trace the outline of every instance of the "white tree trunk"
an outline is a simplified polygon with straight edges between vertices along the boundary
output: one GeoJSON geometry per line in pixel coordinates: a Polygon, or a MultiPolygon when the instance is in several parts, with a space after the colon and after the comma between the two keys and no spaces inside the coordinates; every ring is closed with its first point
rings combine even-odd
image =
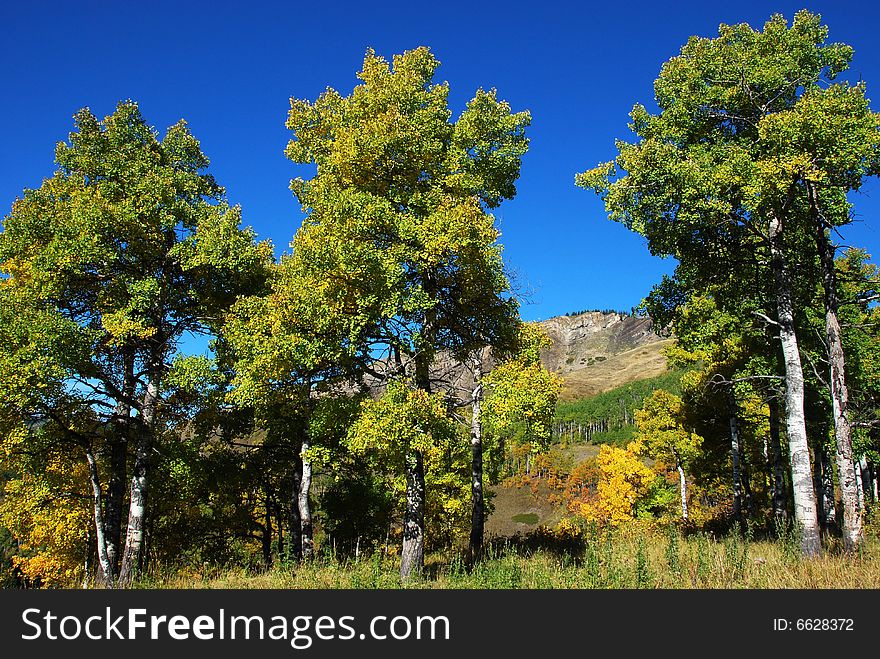
{"type": "Polygon", "coordinates": [[[686,477],[684,470],[680,462],[677,465],[677,470],[679,474],[680,486],[680,495],[682,519],[687,522],[688,518],[687,495],[686,477]]]}
{"type": "Polygon", "coordinates": [[[835,526],[837,523],[834,486],[834,475],[830,457],[826,448],[822,447],[820,451],[822,478],[821,484],[822,500],[822,516],[826,526],[835,526]]]}
{"type": "Polygon", "coordinates": [[[827,232],[819,208],[818,196],[814,184],[807,182],[807,189],[812,219],[814,223],[816,242],[822,267],[825,304],[826,339],[830,370],[829,384],[834,422],[839,485],[843,510],[843,536],[845,549],[849,552],[855,551],[863,539],[863,524],[858,505],[858,495],[856,491],[856,476],[853,464],[851,429],[848,412],[848,391],[845,375],[845,359],[838,316],[838,305],[836,274],[834,260],[834,247],[827,232]]]}
{"type": "Polygon", "coordinates": [[[782,227],[780,219],[775,214],[770,217],[769,230],[771,261],[774,277],[779,331],[785,367],[785,398],[786,428],[788,437],[795,519],[802,536],[802,554],[807,557],[817,557],[821,549],[815,492],[813,486],[804,410],[804,378],[795,327],[791,286],[782,245],[782,227]]]}
{"type": "Polygon", "coordinates": [[[472,413],[470,441],[471,445],[471,466],[472,514],[470,540],[470,553],[473,558],[478,558],[482,554],[484,528],[483,461],[482,434],[482,426],[480,416],[483,391],[482,376],[482,351],[480,350],[474,360],[474,388],[472,394],[472,413]]]}
{"type": "Polygon", "coordinates": [[[861,512],[865,511],[866,503],[864,493],[864,486],[862,474],[861,465],[853,465],[857,487],[857,504],[861,512]]]}
{"type": "Polygon", "coordinates": [[[741,454],[738,421],[735,410],[735,404],[732,399],[731,394],[729,419],[729,423],[731,442],[731,454],[733,486],[733,515],[735,520],[739,521],[742,515],[743,501],[743,492],[740,459],[741,454]]]}
{"type": "Polygon", "coordinates": [[[93,495],[92,499],[98,558],[102,573],[99,581],[112,588],[115,584],[115,577],[111,562],[109,557],[105,532],[105,524],[102,506],[102,496],[96,459],[90,446],[85,446],[85,453],[89,471],[90,483],[93,495]]]}
{"type": "Polygon", "coordinates": [[[424,567],[424,515],[425,489],[422,453],[418,450],[410,449],[406,456],[406,502],[403,533],[403,545],[401,557],[401,580],[405,581],[421,575],[424,567]]]}
{"type": "Polygon", "coordinates": [[[307,454],[310,446],[309,441],[306,437],[302,443],[302,473],[297,501],[301,528],[302,556],[306,559],[312,558],[314,551],[312,515],[310,505],[310,491],[312,479],[312,466],[307,454]]]}
{"type": "Polygon", "coordinates": [[[134,470],[131,482],[129,514],[125,545],[120,569],[119,584],[125,587],[130,585],[140,569],[143,555],[150,459],[158,402],[159,383],[158,376],[150,376],[142,406],[141,421],[134,470]]]}

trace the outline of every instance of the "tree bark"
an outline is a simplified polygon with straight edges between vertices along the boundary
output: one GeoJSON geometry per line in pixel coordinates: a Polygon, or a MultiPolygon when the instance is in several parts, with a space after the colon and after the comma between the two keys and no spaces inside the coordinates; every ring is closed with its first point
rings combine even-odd
{"type": "Polygon", "coordinates": [[[265,570],[269,570],[272,566],[272,538],[273,534],[272,517],[270,492],[268,487],[264,487],[264,522],[262,532],[262,550],[265,570]]]}
{"type": "Polygon", "coordinates": [[[866,503],[865,507],[867,507],[867,500],[871,497],[872,487],[871,483],[872,475],[869,463],[866,456],[862,455],[858,462],[858,468],[860,471],[864,497],[866,503]]]}
{"type": "Polygon", "coordinates": [[[823,514],[826,526],[833,527],[837,525],[836,503],[834,487],[834,475],[830,457],[826,448],[823,446],[821,450],[822,472],[823,514]]]}
{"type": "Polygon", "coordinates": [[[105,521],[105,536],[108,558],[114,575],[118,575],[123,506],[127,480],[127,462],[131,415],[131,401],[134,394],[134,358],[129,350],[123,356],[123,383],[121,391],[122,395],[114,410],[113,433],[110,439],[110,477],[108,485],[105,521]]]}
{"type": "Polygon", "coordinates": [[[472,514],[469,551],[472,559],[477,560],[481,557],[483,549],[484,525],[485,514],[483,488],[483,464],[482,425],[480,417],[483,392],[482,375],[482,349],[474,360],[474,378],[475,384],[472,394],[472,414],[470,439],[471,445],[471,458],[472,514]]]}
{"type": "Polygon", "coordinates": [[[109,558],[105,533],[105,523],[102,505],[102,492],[100,484],[97,463],[91,446],[86,445],[84,449],[89,471],[89,477],[92,490],[93,515],[94,519],[98,558],[101,570],[100,582],[111,589],[115,584],[115,575],[109,558]]]}
{"type": "Polygon", "coordinates": [[[312,515],[310,505],[310,490],[312,478],[312,466],[310,460],[306,457],[310,446],[308,438],[304,437],[302,444],[301,455],[302,472],[297,502],[301,527],[301,536],[302,558],[307,559],[312,558],[314,551],[312,515]]]}
{"type": "MultiPolygon", "coordinates": [[[[406,496],[400,573],[402,582],[422,574],[424,566],[424,518],[426,487],[425,488],[423,454],[415,449],[407,448],[405,458],[406,496]]],[[[430,371],[431,355],[430,349],[423,347],[417,350],[415,357],[415,385],[424,392],[431,393],[430,371]]],[[[429,310],[426,314],[423,330],[423,346],[433,346],[434,337],[433,324],[433,313],[429,310]]],[[[431,292],[430,281],[425,290],[431,292]]]]}
{"type": "Polygon", "coordinates": [[[404,518],[403,543],[400,574],[403,581],[422,575],[424,564],[424,513],[425,491],[423,463],[423,456],[419,450],[410,449],[405,457],[406,465],[406,505],[404,518]]]}
{"type": "Polygon", "coordinates": [[[810,458],[804,411],[804,379],[795,326],[791,284],[783,250],[781,221],[777,215],[771,213],[769,225],[769,238],[776,296],[779,331],[785,367],[785,396],[786,428],[788,439],[795,518],[802,537],[802,554],[807,557],[817,557],[821,548],[815,496],[810,465],[810,458]]]}
{"type": "Polygon", "coordinates": [[[688,521],[687,493],[686,484],[686,476],[683,467],[680,462],[677,462],[677,470],[679,474],[680,486],[680,493],[682,520],[688,521]]]}
{"type": "Polygon", "coordinates": [[[297,457],[294,470],[290,506],[290,513],[288,539],[288,559],[292,561],[298,561],[302,559],[302,529],[299,506],[299,496],[302,478],[302,466],[301,457],[297,457]]]}
{"type": "Polygon", "coordinates": [[[857,504],[860,511],[864,512],[866,508],[866,499],[864,490],[863,473],[860,462],[858,465],[854,465],[854,469],[857,487],[857,504]]]}
{"type": "Polygon", "coordinates": [[[845,358],[838,315],[839,306],[834,259],[834,248],[819,209],[817,192],[814,183],[806,182],[812,220],[814,225],[816,242],[822,268],[825,308],[826,341],[830,368],[829,385],[833,411],[839,484],[843,513],[843,533],[844,547],[847,552],[855,551],[863,539],[863,522],[858,506],[858,497],[855,470],[853,464],[851,428],[848,411],[848,391],[845,375],[845,358]]]}
{"type": "Polygon", "coordinates": [[[741,521],[742,513],[743,495],[740,462],[741,451],[740,450],[740,440],[738,419],[735,410],[735,405],[731,395],[729,418],[729,423],[731,442],[732,475],[733,481],[733,516],[736,521],[741,521]]]}
{"type": "MultiPolygon", "coordinates": [[[[821,528],[826,531],[836,525],[836,515],[834,494],[833,471],[826,446],[820,441],[815,441],[814,446],[814,485],[817,493],[818,505],[818,515],[821,528]]],[[[823,427],[823,436],[827,436],[827,427],[823,427]]]]}
{"type": "Polygon", "coordinates": [[[150,465],[150,456],[152,449],[158,403],[159,381],[158,374],[154,372],[149,378],[142,406],[134,471],[131,482],[129,515],[125,546],[119,576],[119,584],[125,587],[130,585],[142,567],[142,563],[150,465]]]}
{"type": "Polygon", "coordinates": [[[740,468],[743,496],[743,504],[745,511],[747,517],[751,518],[754,514],[754,499],[751,484],[751,476],[743,445],[741,438],[739,443],[740,459],[740,468]]]}

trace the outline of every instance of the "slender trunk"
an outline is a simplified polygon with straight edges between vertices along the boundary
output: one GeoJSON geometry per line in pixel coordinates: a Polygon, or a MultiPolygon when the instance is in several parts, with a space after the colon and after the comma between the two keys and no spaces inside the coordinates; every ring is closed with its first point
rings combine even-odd
{"type": "Polygon", "coordinates": [[[299,506],[299,498],[302,476],[302,465],[301,458],[297,457],[294,470],[290,506],[290,512],[288,536],[288,559],[292,561],[298,561],[302,559],[302,531],[299,506]]]}
{"type": "Polygon", "coordinates": [[[826,448],[823,447],[821,454],[823,473],[823,480],[822,482],[825,510],[824,514],[827,526],[837,526],[836,501],[834,483],[834,472],[830,456],[826,448]]]}
{"type": "Polygon", "coordinates": [[[769,446],[772,457],[772,472],[773,476],[772,497],[772,504],[774,519],[779,523],[785,522],[788,513],[787,508],[787,496],[785,484],[785,473],[780,434],[780,424],[778,402],[774,397],[768,402],[769,414],[769,446]]]}
{"type": "MultiPolygon", "coordinates": [[[[822,528],[826,530],[835,526],[837,521],[836,517],[833,470],[827,448],[822,442],[817,442],[814,451],[815,473],[814,480],[819,501],[819,518],[822,528]]],[[[827,436],[827,427],[823,433],[827,436]]]]}
{"type": "Polygon", "coordinates": [[[301,461],[302,465],[302,473],[297,502],[301,527],[302,558],[307,559],[312,557],[314,552],[312,516],[310,506],[310,490],[312,478],[312,466],[310,460],[307,456],[309,448],[309,439],[305,437],[302,443],[301,461]]]}
{"type": "Polygon", "coordinates": [[[786,429],[788,438],[795,520],[802,535],[802,551],[805,557],[817,557],[821,548],[816,506],[816,498],[811,475],[809,450],[804,412],[804,379],[794,320],[794,313],[790,278],[787,269],[783,249],[781,220],[773,213],[770,218],[769,229],[772,268],[774,277],[779,331],[785,367],[785,395],[786,429]]]}
{"type": "Polygon", "coordinates": [[[87,589],[91,581],[91,576],[94,554],[94,545],[95,545],[91,527],[87,531],[83,569],[83,579],[81,585],[81,589],[87,589]]]}
{"type": "Polygon", "coordinates": [[[85,454],[89,470],[89,477],[93,495],[92,499],[98,559],[101,569],[100,583],[112,588],[115,582],[115,578],[109,558],[105,533],[105,523],[102,506],[102,493],[99,478],[97,463],[91,446],[86,445],[85,454]]]}
{"type": "Polygon", "coordinates": [[[272,537],[273,533],[271,507],[271,500],[268,487],[264,488],[264,520],[262,536],[262,549],[264,566],[267,571],[272,567],[272,537]]]}
{"type": "Polygon", "coordinates": [[[423,457],[420,451],[413,449],[409,449],[406,456],[406,505],[404,518],[403,539],[403,546],[401,558],[401,577],[404,581],[421,575],[424,567],[424,512],[425,492],[423,462],[423,457]]]}
{"type": "MultiPolygon", "coordinates": [[[[403,542],[400,573],[402,582],[421,575],[424,567],[424,516],[426,491],[424,473],[423,455],[418,449],[407,448],[405,458],[406,497],[403,530],[403,542]]],[[[423,327],[423,347],[417,351],[415,359],[415,376],[416,386],[429,394],[431,390],[430,371],[431,353],[429,349],[433,344],[434,337],[432,312],[428,311],[423,327]]],[[[430,294],[430,285],[425,288],[430,294]]]]}
{"type": "Polygon", "coordinates": [[[740,456],[740,467],[743,497],[743,504],[747,517],[752,517],[754,513],[754,502],[753,493],[751,487],[751,476],[744,450],[742,439],[739,444],[740,456]]]}
{"type": "Polygon", "coordinates": [[[158,402],[159,382],[158,374],[150,375],[143,401],[134,470],[131,481],[129,516],[125,546],[119,576],[119,584],[125,587],[130,585],[142,566],[145,524],[150,466],[150,456],[152,448],[158,402]]]}
{"type": "Polygon", "coordinates": [[[274,509],[275,515],[275,526],[277,530],[277,535],[276,548],[277,554],[282,563],[284,562],[285,542],[286,540],[284,532],[284,508],[280,501],[275,503],[274,509]]]}
{"type": "Polygon", "coordinates": [[[823,473],[822,450],[819,441],[814,441],[813,456],[813,482],[817,497],[817,515],[820,527],[824,532],[826,529],[826,507],[823,480],[823,473]]]}
{"type": "Polygon", "coordinates": [[[820,213],[817,192],[814,183],[806,182],[811,215],[814,225],[816,242],[822,268],[825,308],[826,339],[830,369],[829,385],[833,411],[839,484],[843,511],[843,535],[845,551],[855,551],[863,539],[863,523],[858,507],[858,495],[856,489],[856,477],[853,465],[851,427],[848,411],[848,391],[845,374],[845,358],[838,315],[838,299],[833,246],[820,213]]]}
{"type": "Polygon", "coordinates": [[[677,462],[677,470],[679,474],[680,486],[680,493],[682,520],[688,521],[687,493],[686,484],[686,476],[683,467],[680,462],[677,462]]]}
{"type": "Polygon", "coordinates": [[[743,498],[740,459],[741,454],[740,447],[740,440],[738,419],[735,410],[735,404],[731,397],[730,404],[729,423],[731,442],[732,475],[733,481],[733,516],[736,521],[740,521],[742,516],[742,510],[743,498]]]}
{"type": "Polygon", "coordinates": [[[865,495],[864,490],[863,473],[861,468],[861,464],[857,465],[854,465],[854,469],[857,487],[857,504],[860,511],[864,512],[866,507],[865,495]]]}
{"type": "MultiPolygon", "coordinates": [[[[107,502],[105,520],[105,536],[109,561],[114,574],[118,574],[122,519],[122,512],[127,481],[127,440],[119,435],[110,441],[110,476],[107,491],[107,502]]],[[[120,434],[125,431],[121,429],[121,424],[117,424],[116,429],[120,434]]]]}
{"type": "Polygon", "coordinates": [[[859,459],[858,468],[860,469],[861,473],[864,496],[866,503],[871,493],[871,478],[872,476],[870,466],[866,456],[864,455],[859,459]]]}
{"type": "Polygon", "coordinates": [[[482,554],[483,544],[484,526],[483,465],[482,426],[480,416],[483,391],[482,376],[482,349],[474,360],[474,378],[475,384],[472,394],[471,449],[472,514],[470,540],[470,554],[473,559],[479,559],[482,554]]]}
{"type": "Polygon", "coordinates": [[[129,350],[123,355],[123,376],[122,397],[117,403],[114,413],[113,431],[110,441],[110,477],[107,490],[105,522],[105,535],[108,557],[114,575],[118,575],[123,506],[127,480],[127,460],[131,415],[131,402],[134,392],[134,359],[129,350]]]}
{"type": "Polygon", "coordinates": [[[871,497],[871,501],[876,504],[877,502],[877,469],[875,466],[871,473],[871,481],[873,496],[871,497]]]}

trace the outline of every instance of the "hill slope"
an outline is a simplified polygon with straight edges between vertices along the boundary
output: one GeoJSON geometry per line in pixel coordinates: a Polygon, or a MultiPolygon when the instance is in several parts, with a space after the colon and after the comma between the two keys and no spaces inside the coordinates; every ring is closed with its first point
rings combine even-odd
{"type": "Polygon", "coordinates": [[[654,377],[667,371],[666,357],[661,351],[672,339],[662,339],[653,332],[653,321],[649,318],[594,311],[571,316],[554,317],[540,323],[552,341],[552,345],[543,351],[541,357],[545,367],[564,377],[564,386],[561,398],[565,401],[577,400],[604,392],[634,381],[654,377]]]}

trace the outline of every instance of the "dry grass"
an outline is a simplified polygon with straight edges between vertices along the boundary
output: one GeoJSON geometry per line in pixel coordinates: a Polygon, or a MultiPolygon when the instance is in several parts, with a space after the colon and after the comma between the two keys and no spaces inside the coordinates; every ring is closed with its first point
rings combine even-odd
{"type": "MultiPolygon", "coordinates": [[[[858,556],[846,556],[831,547],[818,559],[802,561],[793,542],[750,542],[737,536],[716,540],[704,535],[686,538],[655,532],[635,530],[610,537],[594,536],[574,553],[565,553],[558,548],[528,549],[514,541],[493,545],[486,559],[470,569],[458,558],[429,557],[424,578],[407,586],[433,589],[452,588],[516,588],[520,589],[575,588],[750,588],[754,589],[829,588],[880,588],[880,539],[870,538],[858,556]]],[[[141,586],[155,588],[194,588],[251,589],[294,588],[298,589],[379,588],[399,588],[396,559],[376,555],[346,562],[325,557],[290,569],[279,568],[258,575],[236,570],[167,572],[144,581],[141,586]]]]}
{"type": "Polygon", "coordinates": [[[609,355],[604,361],[600,361],[588,366],[569,371],[565,369],[561,372],[564,382],[560,399],[564,401],[572,401],[596,395],[634,381],[659,376],[667,371],[667,360],[662,351],[672,340],[664,340],[637,347],[617,354],[609,355]]]}

